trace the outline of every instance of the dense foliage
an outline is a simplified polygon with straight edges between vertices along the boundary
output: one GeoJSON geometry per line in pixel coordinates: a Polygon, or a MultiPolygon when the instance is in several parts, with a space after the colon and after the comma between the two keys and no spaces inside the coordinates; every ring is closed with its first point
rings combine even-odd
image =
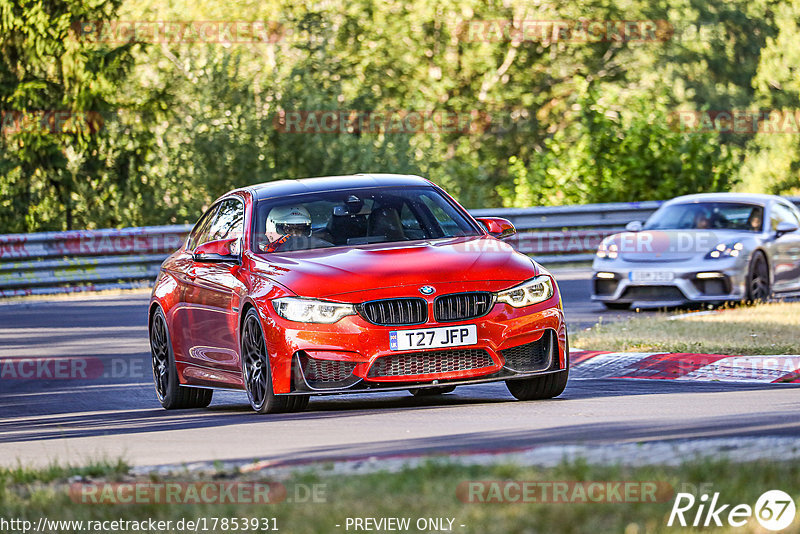
{"type": "Polygon", "coordinates": [[[794,114],[800,95],[800,2],[761,0],[602,0],[537,2],[489,0],[353,0],[348,3],[274,0],[195,3],[184,0],[0,0],[0,233],[177,223],[194,220],[202,207],[232,187],[278,179],[360,172],[421,173],[446,187],[468,207],[521,206],[668,198],[681,193],[737,189],[781,193],[798,191],[797,167],[800,163],[800,131],[785,133],[682,127],[676,113],[772,109],[794,114]],[[394,130],[372,128],[327,132],[307,121],[301,133],[286,128],[286,114],[316,117],[327,111],[341,118],[351,112],[392,118],[413,112],[450,114],[468,121],[464,129],[440,126],[394,130]],[[583,22],[654,21],[657,31],[643,39],[581,39],[576,31],[568,38],[550,39],[506,31],[511,21],[564,21],[573,28],[583,22]],[[259,43],[246,31],[238,42],[189,36],[158,38],[151,33],[122,34],[119,21],[152,21],[143,28],[157,28],[156,21],[265,21],[259,43]]]}

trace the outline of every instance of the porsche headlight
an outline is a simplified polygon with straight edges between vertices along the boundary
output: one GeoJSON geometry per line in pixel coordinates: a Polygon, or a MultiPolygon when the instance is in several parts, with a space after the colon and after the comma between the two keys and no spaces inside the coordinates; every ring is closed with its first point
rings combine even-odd
{"type": "Polygon", "coordinates": [[[501,291],[496,294],[498,302],[503,302],[513,307],[523,307],[538,303],[546,300],[553,296],[554,292],[552,280],[548,275],[541,275],[509,289],[501,291]]]}
{"type": "Polygon", "coordinates": [[[615,260],[618,256],[618,245],[612,241],[610,243],[602,242],[599,246],[596,254],[598,258],[604,259],[608,259],[615,260]]]}
{"type": "Polygon", "coordinates": [[[740,242],[733,242],[729,243],[720,243],[705,256],[706,259],[719,259],[729,257],[737,257],[743,249],[743,244],[740,242]]]}
{"type": "Polygon", "coordinates": [[[351,304],[338,303],[306,298],[290,297],[285,297],[271,301],[276,312],[282,317],[290,321],[306,323],[317,323],[332,324],[349,315],[356,315],[355,307],[351,304]]]}

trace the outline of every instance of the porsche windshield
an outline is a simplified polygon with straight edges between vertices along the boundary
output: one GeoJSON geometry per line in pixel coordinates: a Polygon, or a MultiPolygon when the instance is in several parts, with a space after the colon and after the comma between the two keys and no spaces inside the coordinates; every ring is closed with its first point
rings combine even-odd
{"type": "Polygon", "coordinates": [[[479,229],[455,206],[434,188],[372,188],[312,193],[258,201],[254,214],[253,229],[253,250],[260,253],[281,252],[332,247],[481,235],[479,229]]]}
{"type": "Polygon", "coordinates": [[[763,224],[763,207],[751,204],[722,202],[701,202],[697,203],[680,203],[667,206],[653,214],[643,227],[648,230],[689,229],[725,229],[756,232],[761,231],[763,224]]]}

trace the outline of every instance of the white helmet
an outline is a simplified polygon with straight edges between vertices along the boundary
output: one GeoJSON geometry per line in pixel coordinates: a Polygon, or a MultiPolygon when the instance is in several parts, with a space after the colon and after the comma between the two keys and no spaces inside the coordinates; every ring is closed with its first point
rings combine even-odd
{"type": "Polygon", "coordinates": [[[266,232],[282,235],[290,234],[295,235],[310,236],[311,232],[311,217],[307,209],[301,206],[280,206],[272,209],[269,213],[266,223],[266,232]]]}

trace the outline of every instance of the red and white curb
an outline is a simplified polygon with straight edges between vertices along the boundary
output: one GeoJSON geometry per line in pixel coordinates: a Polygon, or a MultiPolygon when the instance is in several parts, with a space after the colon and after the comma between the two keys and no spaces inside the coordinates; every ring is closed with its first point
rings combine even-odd
{"type": "Polygon", "coordinates": [[[571,351],[570,355],[571,365],[570,378],[581,379],[602,378],[656,379],[667,380],[767,383],[800,383],[800,355],[775,355],[737,356],[710,354],[682,353],[660,353],[585,351],[571,351]]]}

